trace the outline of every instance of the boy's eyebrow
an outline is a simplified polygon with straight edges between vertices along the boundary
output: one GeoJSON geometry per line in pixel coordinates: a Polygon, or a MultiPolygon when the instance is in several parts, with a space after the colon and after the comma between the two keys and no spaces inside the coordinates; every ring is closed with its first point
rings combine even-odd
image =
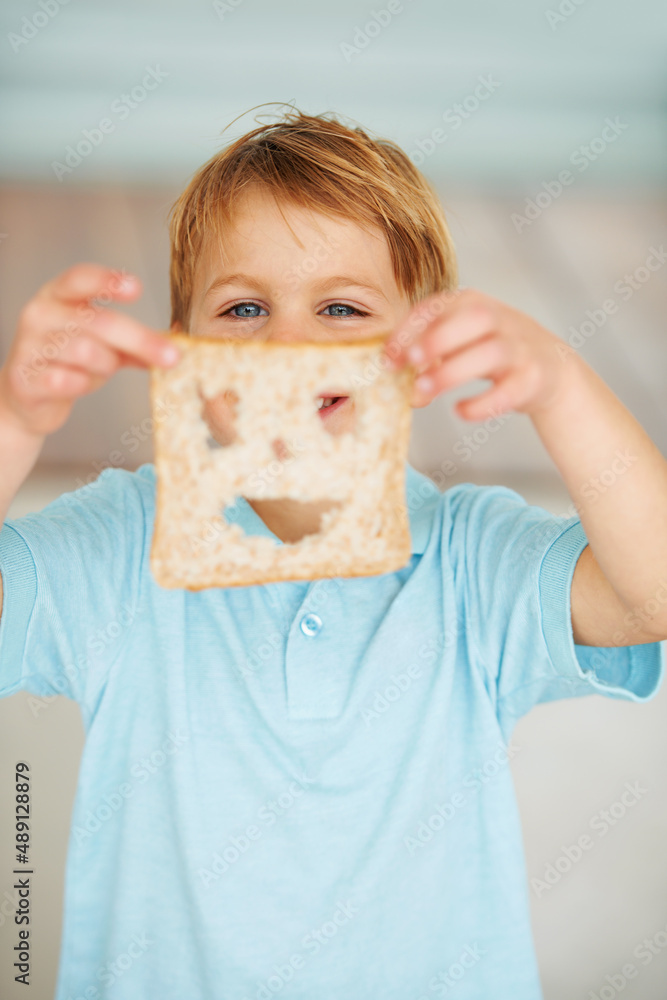
{"type": "MultiPolygon", "coordinates": [[[[387,298],[382,289],[375,285],[351,276],[337,275],[315,283],[317,288],[322,291],[327,291],[333,288],[342,286],[359,288],[372,293],[386,300],[387,298]]],[[[204,299],[225,285],[235,283],[250,285],[258,285],[257,279],[251,275],[240,273],[235,273],[227,275],[221,275],[212,282],[205,294],[204,299]]]]}
{"type": "Polygon", "coordinates": [[[327,291],[335,287],[343,286],[348,287],[357,287],[373,293],[385,299],[386,296],[380,287],[370,283],[361,281],[357,278],[344,275],[337,275],[329,278],[324,281],[317,283],[317,287],[323,291],[327,291]]]}

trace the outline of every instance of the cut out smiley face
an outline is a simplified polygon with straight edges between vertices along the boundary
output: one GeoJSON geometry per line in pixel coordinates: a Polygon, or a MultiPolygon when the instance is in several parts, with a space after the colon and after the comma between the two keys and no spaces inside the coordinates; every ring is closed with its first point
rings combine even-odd
{"type": "Polygon", "coordinates": [[[200,587],[248,584],[290,579],[313,579],[326,575],[371,575],[404,565],[411,549],[404,491],[404,477],[411,413],[409,402],[414,373],[410,368],[389,371],[381,362],[383,338],[348,343],[242,342],[173,335],[183,353],[180,362],[171,369],[153,369],[151,387],[154,409],[167,393],[172,402],[166,417],[156,424],[158,504],[151,562],[156,580],[164,586],[200,587]],[[331,509],[323,515],[320,532],[281,546],[266,536],[245,536],[238,525],[226,522],[219,512],[239,495],[247,499],[286,498],[305,503],[329,502],[331,509]]]}

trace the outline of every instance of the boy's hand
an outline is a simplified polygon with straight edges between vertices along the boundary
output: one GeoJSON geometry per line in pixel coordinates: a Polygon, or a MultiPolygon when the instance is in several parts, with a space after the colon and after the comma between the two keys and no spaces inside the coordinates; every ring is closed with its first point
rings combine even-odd
{"type": "Polygon", "coordinates": [[[99,388],[122,366],[172,365],[180,355],[175,347],[166,343],[163,335],[127,316],[105,308],[111,301],[128,302],[138,298],[142,286],[137,278],[95,264],[80,264],[69,269],[42,287],[21,312],[15,337],[4,365],[0,370],[0,416],[30,435],[41,436],[55,431],[65,422],[76,399],[99,388]]]}
{"type": "Polygon", "coordinates": [[[462,418],[475,422],[513,409],[531,415],[550,405],[557,396],[564,379],[564,365],[557,363],[557,349],[564,342],[526,315],[472,288],[430,296],[413,307],[405,319],[389,337],[383,349],[395,367],[401,367],[407,362],[413,363],[417,373],[412,403],[415,408],[425,406],[440,393],[475,379],[491,379],[495,385],[480,394],[457,402],[455,409],[462,418]]]}

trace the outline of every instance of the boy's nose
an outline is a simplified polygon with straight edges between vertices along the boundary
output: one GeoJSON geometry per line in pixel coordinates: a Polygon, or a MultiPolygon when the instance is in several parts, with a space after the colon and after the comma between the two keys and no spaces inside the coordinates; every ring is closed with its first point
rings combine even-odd
{"type": "Polygon", "coordinates": [[[296,341],[310,339],[304,335],[302,325],[297,323],[288,325],[284,325],[271,329],[266,329],[267,339],[273,341],[286,343],[296,341]]]}
{"type": "Polygon", "coordinates": [[[332,332],[313,321],[302,317],[292,319],[284,318],[275,321],[272,317],[264,326],[261,332],[267,340],[285,343],[303,341],[324,341],[332,339],[332,332]]]}

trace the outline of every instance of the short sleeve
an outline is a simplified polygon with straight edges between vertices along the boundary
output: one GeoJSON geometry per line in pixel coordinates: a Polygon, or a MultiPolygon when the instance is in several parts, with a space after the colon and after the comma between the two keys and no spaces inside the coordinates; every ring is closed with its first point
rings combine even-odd
{"type": "Polygon", "coordinates": [[[0,625],[0,696],[6,696],[23,689],[38,695],[63,694],[87,706],[99,695],[109,668],[126,641],[137,614],[142,566],[146,548],[147,522],[146,506],[152,492],[151,467],[143,466],[136,473],[106,468],[94,482],[58,498],[38,513],[6,521],[0,533],[0,570],[3,580],[4,599],[0,625]]]}
{"type": "Polygon", "coordinates": [[[530,505],[515,491],[502,487],[481,487],[461,483],[453,500],[449,542],[457,580],[457,591],[463,594],[463,608],[469,645],[505,731],[510,732],[515,721],[537,703],[563,698],[597,694],[637,701],[649,700],[658,692],[665,668],[662,642],[616,647],[594,647],[575,644],[572,631],[570,593],[576,561],[588,542],[579,518],[560,518],[539,507],[530,505]]]}

